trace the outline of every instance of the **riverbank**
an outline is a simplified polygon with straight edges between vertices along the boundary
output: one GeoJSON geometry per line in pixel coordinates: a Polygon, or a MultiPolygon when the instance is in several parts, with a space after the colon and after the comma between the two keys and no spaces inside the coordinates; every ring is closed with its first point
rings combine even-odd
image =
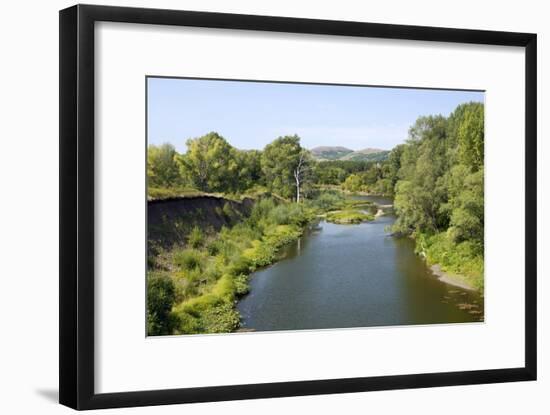
{"type": "Polygon", "coordinates": [[[430,265],[430,269],[434,275],[438,278],[438,280],[447,284],[471,291],[477,291],[475,287],[465,281],[462,277],[444,272],[439,264],[430,265]]]}
{"type": "Polygon", "coordinates": [[[437,278],[446,283],[470,290],[477,291],[482,294],[484,290],[484,271],[483,248],[477,244],[467,241],[456,243],[448,236],[446,232],[441,232],[436,234],[430,235],[419,233],[415,234],[414,238],[416,247],[416,252],[424,258],[434,274],[437,278]]]}
{"type": "Polygon", "coordinates": [[[218,232],[208,233],[206,229],[196,227],[188,234],[185,244],[176,245],[168,249],[160,247],[154,258],[150,260],[150,268],[148,272],[148,335],[177,334],[220,333],[232,332],[238,328],[240,317],[235,307],[236,301],[249,290],[248,278],[251,273],[276,261],[281,248],[299,238],[315,215],[306,206],[293,203],[280,203],[268,198],[256,201],[249,215],[230,227],[223,226],[218,232]]]}

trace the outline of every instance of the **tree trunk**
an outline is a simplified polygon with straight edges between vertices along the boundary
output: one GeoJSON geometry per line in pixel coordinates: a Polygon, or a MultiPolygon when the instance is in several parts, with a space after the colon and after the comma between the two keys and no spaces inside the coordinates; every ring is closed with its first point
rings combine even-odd
{"type": "Polygon", "coordinates": [[[300,201],[300,185],[299,174],[296,170],[295,174],[296,186],[296,202],[299,203],[300,201]]]}

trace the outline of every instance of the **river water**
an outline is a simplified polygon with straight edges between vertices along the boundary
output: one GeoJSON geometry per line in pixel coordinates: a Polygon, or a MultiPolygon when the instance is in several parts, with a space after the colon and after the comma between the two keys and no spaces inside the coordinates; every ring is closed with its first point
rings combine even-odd
{"type": "MultiPolygon", "coordinates": [[[[322,222],[284,250],[282,260],[251,275],[249,294],[238,303],[242,328],[261,331],[361,327],[420,324],[473,322],[483,320],[483,298],[478,294],[439,281],[422,259],[414,253],[414,243],[411,239],[390,237],[385,229],[395,221],[395,216],[380,216],[375,221],[358,225],[341,225],[322,222]]],[[[361,198],[380,204],[392,204],[390,199],[365,196],[361,198]]]]}

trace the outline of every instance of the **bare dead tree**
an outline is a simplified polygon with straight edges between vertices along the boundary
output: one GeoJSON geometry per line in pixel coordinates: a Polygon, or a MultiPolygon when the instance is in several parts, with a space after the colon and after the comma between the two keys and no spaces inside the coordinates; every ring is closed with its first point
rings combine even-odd
{"type": "Polygon", "coordinates": [[[307,151],[302,150],[300,153],[297,165],[293,172],[296,184],[296,202],[300,204],[301,192],[301,187],[303,183],[305,175],[309,169],[309,162],[308,155],[307,151]]]}

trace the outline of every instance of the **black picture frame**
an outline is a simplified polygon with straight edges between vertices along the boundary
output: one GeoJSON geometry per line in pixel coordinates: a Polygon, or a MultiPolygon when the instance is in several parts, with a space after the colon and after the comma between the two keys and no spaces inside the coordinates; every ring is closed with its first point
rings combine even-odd
{"type": "Polygon", "coordinates": [[[60,403],[76,409],[92,409],[291,396],[338,393],[535,380],[537,375],[537,325],[536,270],[537,240],[536,183],[537,159],[536,155],[537,113],[537,34],[337,21],[168,10],[82,5],[77,5],[60,11],[60,218],[59,397],[60,403]],[[525,308],[525,366],[486,370],[286,382],[96,394],[94,390],[94,108],[94,23],[99,21],[314,34],[510,46],[525,48],[525,308]]]}

